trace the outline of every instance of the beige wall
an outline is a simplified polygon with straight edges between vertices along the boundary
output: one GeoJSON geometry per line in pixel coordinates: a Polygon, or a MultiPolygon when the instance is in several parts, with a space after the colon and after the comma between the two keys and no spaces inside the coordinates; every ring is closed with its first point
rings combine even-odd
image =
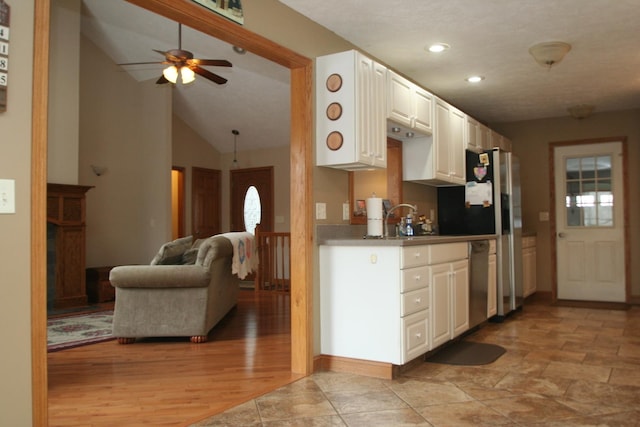
{"type": "Polygon", "coordinates": [[[53,0],[51,4],[50,50],[57,53],[50,56],[49,77],[51,83],[49,87],[49,108],[48,149],[47,170],[48,182],[67,184],[78,184],[79,128],[79,106],[80,54],[80,0],[53,0]]]}
{"type": "Polygon", "coordinates": [[[496,124],[490,126],[512,140],[514,153],[520,157],[521,172],[523,215],[523,230],[537,232],[537,285],[539,290],[549,291],[551,282],[550,263],[550,229],[548,221],[539,221],[538,212],[549,212],[550,208],[549,192],[550,188],[548,143],[552,142],[623,136],[627,136],[629,187],[627,191],[631,216],[629,233],[631,248],[631,274],[632,296],[640,298],[640,264],[632,261],[640,258],[640,225],[637,220],[637,213],[640,209],[640,171],[637,166],[640,162],[640,110],[627,111],[595,114],[589,118],[579,121],[569,117],[496,124]]]}
{"type": "Polygon", "coordinates": [[[191,195],[192,175],[192,168],[196,167],[219,170],[220,168],[220,153],[176,115],[173,115],[172,138],[172,166],[177,166],[185,168],[185,189],[185,235],[192,235],[191,195]]]}
{"type": "Polygon", "coordinates": [[[34,0],[9,1],[11,7],[9,84],[8,88],[7,111],[0,113],[0,125],[2,153],[0,157],[0,179],[15,179],[16,197],[16,214],[0,214],[0,232],[3,242],[0,246],[0,337],[2,344],[0,374],[0,426],[31,426],[31,356],[30,336],[31,332],[30,313],[30,220],[31,124],[33,60],[34,0]]]}
{"type": "Polygon", "coordinates": [[[123,72],[89,40],[81,38],[80,118],[79,184],[95,186],[86,193],[87,266],[149,263],[162,243],[171,238],[171,94],[171,87],[158,88],[152,80],[139,83],[123,72]],[[93,174],[91,164],[106,168],[106,172],[100,176],[93,174]]]}

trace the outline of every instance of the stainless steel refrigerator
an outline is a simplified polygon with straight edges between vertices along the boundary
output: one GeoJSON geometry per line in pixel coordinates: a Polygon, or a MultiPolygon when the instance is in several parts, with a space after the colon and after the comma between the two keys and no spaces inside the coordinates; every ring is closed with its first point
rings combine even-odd
{"type": "Polygon", "coordinates": [[[497,299],[498,313],[494,320],[500,321],[511,312],[522,306],[523,293],[522,280],[522,248],[521,244],[522,232],[519,163],[518,158],[511,153],[494,149],[478,153],[467,150],[466,155],[466,186],[438,187],[438,226],[440,235],[465,235],[496,234],[497,274],[497,299]]]}

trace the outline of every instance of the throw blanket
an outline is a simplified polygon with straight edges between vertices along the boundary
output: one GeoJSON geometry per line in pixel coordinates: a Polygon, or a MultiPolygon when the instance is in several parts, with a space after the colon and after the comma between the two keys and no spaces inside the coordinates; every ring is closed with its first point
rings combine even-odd
{"type": "Polygon", "coordinates": [[[225,237],[232,243],[233,248],[232,269],[232,273],[237,275],[240,279],[244,279],[249,274],[257,270],[259,259],[258,261],[257,248],[255,242],[254,235],[248,232],[230,232],[221,234],[225,237]]]}

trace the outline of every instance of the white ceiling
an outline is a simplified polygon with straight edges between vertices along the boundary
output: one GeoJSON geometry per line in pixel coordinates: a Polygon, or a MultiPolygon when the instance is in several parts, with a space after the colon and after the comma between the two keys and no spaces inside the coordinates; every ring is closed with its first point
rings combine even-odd
{"type": "MultiPolygon", "coordinates": [[[[192,52],[196,58],[209,59],[228,59],[233,67],[204,67],[229,80],[225,85],[219,85],[196,75],[195,83],[185,86],[176,84],[173,90],[173,111],[203,138],[222,153],[233,152],[233,128],[241,132],[237,138],[237,151],[288,145],[290,137],[290,73],[288,69],[248,52],[243,55],[235,54],[231,45],[187,27],[182,27],[182,48],[192,52]]],[[[165,51],[178,48],[178,24],[172,21],[121,0],[82,0],[81,32],[105,52],[117,64],[135,62],[163,61],[164,57],[151,49],[165,51]]],[[[120,69],[138,80],[157,80],[166,64],[124,66],[120,69]]]]}
{"type": "MultiPolygon", "coordinates": [[[[578,104],[594,104],[596,112],[640,108],[640,0],[405,0],[398,2],[379,0],[279,0],[284,4],[324,26],[482,122],[489,123],[566,116],[568,107],[578,104]],[[570,43],[572,48],[563,61],[548,70],[537,64],[528,52],[529,47],[540,42],[557,40],[570,43]],[[425,47],[434,42],[446,42],[452,48],[438,56],[426,52],[425,47]],[[473,85],[464,80],[473,73],[485,76],[483,83],[473,85]]],[[[220,152],[233,151],[232,129],[239,129],[238,150],[287,145],[289,141],[289,70],[250,53],[237,56],[230,45],[183,26],[182,47],[200,58],[230,60],[233,68],[206,67],[229,80],[226,85],[218,85],[198,77],[193,85],[174,87],[174,112],[220,152]]],[[[168,50],[178,47],[178,31],[176,23],[120,0],[83,0],[82,32],[109,55],[115,63],[154,61],[163,59],[151,49],[168,50]]],[[[138,80],[157,79],[163,67],[159,65],[121,67],[138,80]]]]}
{"type": "Polygon", "coordinates": [[[567,115],[567,107],[578,104],[594,104],[596,112],[640,108],[640,0],[405,0],[398,2],[383,0],[279,0],[284,4],[324,26],[469,114],[484,122],[491,123],[563,116],[567,115]],[[563,41],[572,45],[572,49],[563,60],[549,70],[538,65],[527,51],[531,45],[547,41],[563,41]],[[427,53],[424,47],[435,42],[444,42],[452,47],[440,56],[427,53]],[[464,79],[474,73],[486,77],[482,83],[473,86],[464,79]]]}

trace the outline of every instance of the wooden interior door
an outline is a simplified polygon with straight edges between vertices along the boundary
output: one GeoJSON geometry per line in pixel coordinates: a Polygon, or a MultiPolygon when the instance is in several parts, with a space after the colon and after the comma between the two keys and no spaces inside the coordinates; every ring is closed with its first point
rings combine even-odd
{"type": "Polygon", "coordinates": [[[255,186],[259,194],[261,205],[261,219],[260,223],[262,231],[274,231],[274,207],[273,194],[274,190],[273,179],[273,166],[264,167],[233,170],[230,171],[230,197],[231,201],[230,224],[231,231],[245,231],[244,216],[244,201],[247,191],[251,186],[255,186]]]}
{"type": "Polygon", "coordinates": [[[203,238],[221,233],[221,172],[217,170],[193,167],[192,170],[192,232],[194,239],[203,238]]]}

